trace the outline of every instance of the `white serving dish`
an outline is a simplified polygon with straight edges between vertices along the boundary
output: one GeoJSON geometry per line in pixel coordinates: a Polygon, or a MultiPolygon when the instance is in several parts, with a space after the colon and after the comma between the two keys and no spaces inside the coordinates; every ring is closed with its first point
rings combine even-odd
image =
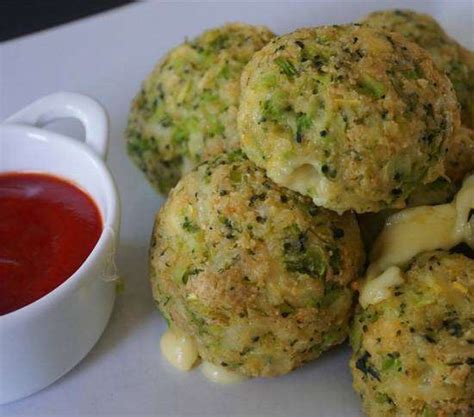
{"type": "Polygon", "coordinates": [[[49,385],[76,365],[90,350],[103,332],[112,311],[115,295],[114,253],[118,237],[120,209],[118,195],[112,178],[104,162],[107,146],[108,124],[105,110],[95,101],[88,97],[72,93],[57,93],[40,99],[9,118],[0,127],[0,173],[11,172],[44,172],[71,180],[90,195],[97,204],[103,218],[103,230],[95,247],[80,268],[62,284],[40,299],[13,312],[0,316],[0,405],[29,395],[49,385]],[[85,143],[44,129],[43,125],[67,117],[76,118],[82,122],[86,131],[85,143]]]}

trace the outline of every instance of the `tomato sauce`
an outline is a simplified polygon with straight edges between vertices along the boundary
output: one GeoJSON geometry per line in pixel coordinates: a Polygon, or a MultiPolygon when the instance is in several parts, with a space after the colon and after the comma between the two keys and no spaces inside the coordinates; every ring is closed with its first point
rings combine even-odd
{"type": "Polygon", "coordinates": [[[56,288],[75,272],[82,264],[96,245],[103,228],[100,212],[91,197],[72,183],[55,176],[33,173],[9,173],[0,175],[0,315],[6,314],[34,302],[56,288]]]}

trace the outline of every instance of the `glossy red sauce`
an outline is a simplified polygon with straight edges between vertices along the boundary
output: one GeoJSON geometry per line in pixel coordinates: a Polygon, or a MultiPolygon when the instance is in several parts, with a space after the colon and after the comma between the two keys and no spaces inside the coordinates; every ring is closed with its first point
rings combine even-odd
{"type": "Polygon", "coordinates": [[[54,176],[32,173],[10,173],[0,175],[0,315],[6,314],[29,304],[47,294],[60,285],[78,269],[93,249],[99,238],[103,227],[99,210],[92,198],[76,186],[68,181],[54,176]]]}

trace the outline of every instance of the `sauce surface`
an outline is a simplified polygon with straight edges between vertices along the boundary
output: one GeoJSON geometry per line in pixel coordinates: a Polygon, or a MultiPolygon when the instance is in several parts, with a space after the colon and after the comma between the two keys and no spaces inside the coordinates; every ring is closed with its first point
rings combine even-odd
{"type": "Polygon", "coordinates": [[[60,285],[80,267],[93,249],[99,238],[103,228],[100,212],[91,197],[72,183],[58,177],[34,173],[8,173],[0,175],[0,315],[6,314],[29,304],[44,296],[60,285]]]}

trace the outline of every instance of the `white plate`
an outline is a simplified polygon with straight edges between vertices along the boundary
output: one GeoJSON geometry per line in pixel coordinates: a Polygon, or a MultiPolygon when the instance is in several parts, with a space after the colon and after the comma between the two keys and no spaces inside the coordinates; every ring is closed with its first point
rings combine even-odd
{"type": "MultiPolygon", "coordinates": [[[[163,200],[154,193],[128,159],[124,151],[123,136],[129,104],[141,81],[167,49],[205,29],[230,21],[239,21],[267,25],[277,33],[287,32],[298,27],[347,22],[359,18],[370,10],[392,7],[410,7],[428,12],[440,21],[450,33],[467,46],[473,48],[473,7],[471,1],[356,1],[328,0],[311,3],[277,3],[175,4],[141,3],[5,43],[0,46],[0,118],[4,118],[39,97],[58,90],[68,90],[86,93],[99,99],[108,109],[111,119],[111,144],[108,161],[121,193],[123,208],[121,244],[118,253],[118,268],[126,283],[125,293],[119,297],[109,326],[95,348],[75,369],[48,388],[26,399],[0,407],[0,416],[36,417],[49,416],[65,417],[80,416],[217,416],[328,417],[361,416],[359,400],[351,387],[351,379],[347,364],[350,350],[346,347],[338,348],[324,355],[317,361],[284,377],[252,380],[237,385],[219,386],[207,381],[200,372],[182,373],[168,365],[159,353],[159,337],[166,325],[154,308],[147,281],[147,251],[153,216],[163,200]]],[[[72,133],[79,132],[78,125],[69,124],[60,128],[72,133]]]]}

